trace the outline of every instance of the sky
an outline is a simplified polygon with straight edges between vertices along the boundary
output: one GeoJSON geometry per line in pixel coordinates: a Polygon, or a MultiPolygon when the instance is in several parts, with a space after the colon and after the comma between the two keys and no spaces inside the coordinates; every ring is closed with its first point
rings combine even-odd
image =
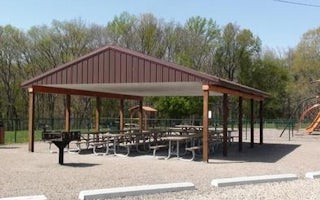
{"type": "Polygon", "coordinates": [[[310,30],[320,27],[320,0],[287,0],[296,3],[311,4],[315,6],[308,6],[282,2],[277,0],[0,0],[0,26],[11,25],[27,32],[33,26],[50,25],[53,20],[66,21],[80,19],[89,24],[93,23],[105,26],[110,21],[112,21],[115,16],[119,16],[124,11],[138,16],[145,13],[151,13],[159,19],[162,19],[167,22],[174,21],[183,25],[187,19],[193,16],[199,16],[207,18],[212,18],[221,28],[228,23],[235,23],[243,29],[248,29],[262,40],[262,45],[269,48],[280,49],[294,48],[299,42],[303,34],[310,30]]]}

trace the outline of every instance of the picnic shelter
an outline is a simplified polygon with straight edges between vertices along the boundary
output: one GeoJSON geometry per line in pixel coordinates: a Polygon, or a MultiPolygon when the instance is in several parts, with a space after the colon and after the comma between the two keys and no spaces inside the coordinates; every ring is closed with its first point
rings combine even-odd
{"type": "Polygon", "coordinates": [[[96,98],[95,120],[95,128],[99,131],[100,111],[100,104],[101,98],[108,98],[119,99],[120,109],[120,129],[124,128],[124,100],[128,99],[138,101],[140,116],[140,127],[142,127],[143,120],[142,107],[144,97],[165,96],[199,96],[203,98],[202,144],[203,142],[202,160],[208,162],[208,134],[209,122],[208,118],[209,104],[209,96],[220,96],[223,100],[223,154],[227,156],[227,133],[228,111],[228,95],[238,96],[238,120],[239,148],[241,152],[242,146],[243,103],[243,99],[250,101],[251,114],[250,119],[250,146],[254,147],[254,102],[259,103],[260,144],[263,144],[263,102],[269,96],[266,92],[243,85],[201,72],[179,65],[131,50],[113,45],[107,45],[72,61],[52,69],[48,71],[22,83],[22,87],[28,90],[29,96],[29,151],[34,152],[35,110],[35,95],[38,93],[49,93],[66,95],[65,118],[65,130],[70,132],[70,115],[71,95],[90,96],[96,98]]]}

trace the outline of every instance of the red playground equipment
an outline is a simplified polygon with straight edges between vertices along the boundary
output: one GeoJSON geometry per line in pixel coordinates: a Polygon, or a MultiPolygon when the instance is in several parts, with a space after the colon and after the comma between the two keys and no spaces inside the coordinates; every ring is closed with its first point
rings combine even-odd
{"type": "Polygon", "coordinates": [[[309,135],[310,134],[314,131],[319,129],[320,119],[320,111],[317,116],[312,122],[306,129],[306,131],[309,135]]]}
{"type": "MultiPolygon", "coordinates": [[[[305,116],[307,119],[307,121],[312,121],[306,128],[306,133],[309,134],[313,133],[315,131],[320,131],[320,96],[313,96],[301,100],[298,104],[295,109],[291,114],[289,120],[289,122],[285,127],[281,133],[280,136],[281,138],[286,129],[289,129],[289,140],[291,135],[293,136],[294,122],[295,124],[294,119],[301,110],[303,111],[299,118],[298,124],[297,124],[296,128],[298,131],[301,127],[302,122],[305,120],[305,116]],[[290,134],[291,131],[292,134],[290,134]]],[[[319,81],[320,83],[320,78],[319,81]]]]}
{"type": "MultiPolygon", "coordinates": [[[[316,115],[316,116],[313,120],[306,128],[306,133],[310,134],[315,131],[320,130],[320,113],[319,111],[316,115]]],[[[314,105],[306,109],[301,115],[299,119],[299,128],[301,125],[301,123],[306,115],[312,113],[312,111],[319,107],[320,107],[320,104],[314,104],[314,105]]]]}

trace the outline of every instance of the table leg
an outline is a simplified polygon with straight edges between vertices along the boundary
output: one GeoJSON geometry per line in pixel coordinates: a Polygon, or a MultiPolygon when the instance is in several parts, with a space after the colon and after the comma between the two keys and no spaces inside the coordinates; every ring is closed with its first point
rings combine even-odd
{"type": "Polygon", "coordinates": [[[117,144],[116,140],[118,139],[114,138],[113,147],[114,155],[118,154],[116,152],[116,142],[117,144]]]}
{"type": "Polygon", "coordinates": [[[106,155],[110,154],[109,153],[109,137],[107,137],[106,146],[106,155]]]}
{"type": "MultiPolygon", "coordinates": [[[[135,148],[136,146],[136,150],[138,153],[142,153],[141,152],[139,149],[139,143],[141,138],[140,137],[142,136],[139,135],[138,134],[134,140],[135,144],[136,142],[135,148]]],[[[145,145],[145,141],[143,138],[143,145],[145,145]]]]}
{"type": "Polygon", "coordinates": [[[165,159],[169,159],[171,156],[171,140],[169,140],[168,154],[167,158],[165,159]]]}
{"type": "Polygon", "coordinates": [[[177,158],[179,158],[179,141],[177,139],[177,158]]]}

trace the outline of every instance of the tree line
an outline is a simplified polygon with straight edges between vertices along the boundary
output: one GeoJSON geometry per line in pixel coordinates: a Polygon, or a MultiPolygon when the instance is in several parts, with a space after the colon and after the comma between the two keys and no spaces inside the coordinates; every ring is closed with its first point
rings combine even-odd
{"type": "MultiPolygon", "coordinates": [[[[194,69],[268,92],[272,96],[265,102],[265,118],[288,118],[291,112],[301,99],[319,92],[316,86],[309,83],[319,78],[320,52],[320,28],[308,31],[303,36],[299,44],[294,49],[277,50],[263,48],[261,40],[248,29],[244,29],[234,23],[219,26],[215,20],[201,17],[191,17],[183,24],[172,21],[164,21],[149,13],[138,15],[133,15],[123,12],[105,25],[89,24],[80,19],[76,19],[69,21],[59,21],[55,20],[49,25],[34,26],[25,31],[10,25],[0,26],[0,100],[1,118],[6,119],[26,119],[28,104],[27,92],[20,87],[22,82],[107,44],[114,44],[194,69]]],[[[160,116],[170,118],[201,117],[202,109],[202,98],[190,97],[155,97],[146,99],[146,103],[155,106],[159,111],[160,116]]],[[[65,98],[60,95],[45,94],[36,96],[36,119],[46,118],[53,120],[62,116],[65,98]]],[[[82,120],[93,115],[94,99],[83,97],[74,97],[72,107],[73,117],[82,120]]],[[[110,100],[103,103],[102,108],[108,110],[108,117],[118,117],[118,101],[110,100]]],[[[221,100],[213,97],[211,106],[215,113],[219,114],[221,100]]],[[[230,108],[236,110],[236,99],[230,98],[230,108]]]]}

